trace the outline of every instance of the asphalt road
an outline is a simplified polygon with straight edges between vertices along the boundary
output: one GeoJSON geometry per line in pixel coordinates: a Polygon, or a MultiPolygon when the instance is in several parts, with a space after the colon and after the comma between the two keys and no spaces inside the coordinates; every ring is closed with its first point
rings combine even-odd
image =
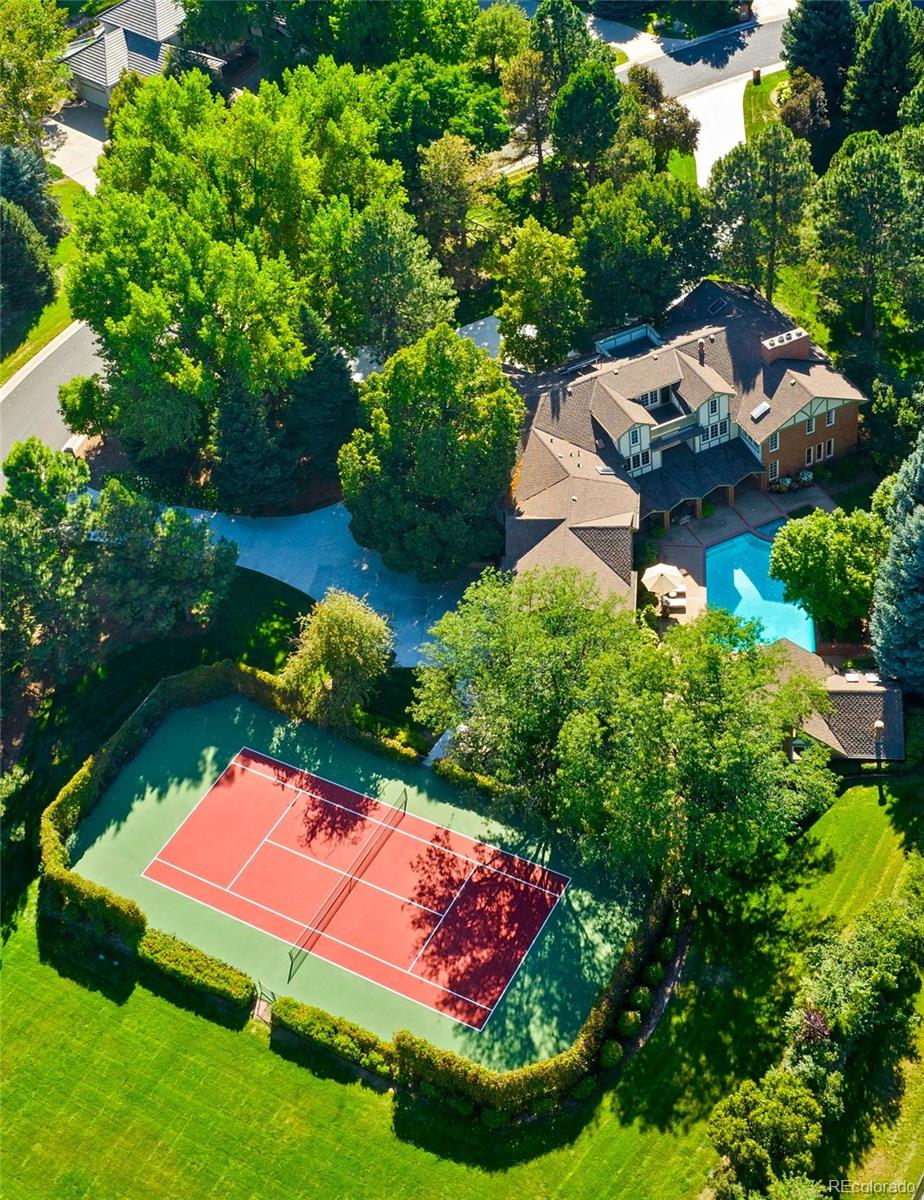
{"type": "Polygon", "coordinates": [[[4,459],[13,444],[35,435],[54,449],[61,449],[71,435],[59,414],[57,398],[59,385],[78,375],[91,374],[100,369],[100,361],[95,354],[93,334],[87,326],[83,326],[39,364],[11,391],[0,401],[0,448],[4,459]]]}
{"type": "MultiPolygon", "coordinates": [[[[785,22],[781,20],[746,30],[733,30],[720,37],[658,57],[645,64],[659,75],[669,95],[680,97],[709,85],[735,76],[752,69],[776,63],[781,60],[781,33],[785,22]]],[[[621,75],[627,68],[620,68],[621,75]]]]}

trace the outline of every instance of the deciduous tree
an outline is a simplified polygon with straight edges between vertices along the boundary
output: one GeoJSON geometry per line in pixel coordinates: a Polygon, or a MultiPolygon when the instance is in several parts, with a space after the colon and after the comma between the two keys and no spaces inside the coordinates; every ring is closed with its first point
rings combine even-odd
{"type": "Polygon", "coordinates": [[[584,289],[585,272],[579,264],[575,243],[568,237],[550,232],[530,216],[515,234],[513,246],[501,265],[501,304],[496,311],[505,354],[535,372],[562,361],[572,348],[575,337],[583,326],[587,310],[584,289]]]}
{"type": "Polygon", "coordinates": [[[354,723],[356,713],[366,702],[388,666],[393,653],[394,637],[388,622],[365,601],[343,590],[331,588],[313,610],[302,617],[298,639],[281,672],[282,682],[297,698],[306,716],[322,724],[343,729],[354,723]]]}
{"type": "Polygon", "coordinates": [[[479,12],[474,24],[472,44],[472,54],[476,61],[484,62],[490,74],[497,75],[501,67],[527,46],[530,33],[529,21],[521,5],[515,0],[498,0],[479,12]]]}
{"type": "Polygon", "coordinates": [[[39,153],[43,122],[47,116],[56,113],[71,93],[69,68],[59,60],[70,39],[67,23],[67,11],[51,0],[4,0],[0,14],[0,141],[9,145],[30,145],[39,153]]]}
{"type": "Polygon", "coordinates": [[[849,514],[838,508],[830,513],[817,509],[806,517],[787,522],[774,538],[770,560],[770,575],[784,583],[786,601],[798,603],[815,619],[830,629],[843,632],[868,618],[872,602],[873,588],[880,562],[888,546],[888,529],[876,514],[859,509],[849,514]]]}
{"type": "Polygon", "coordinates": [[[626,76],[626,84],[629,94],[637,101],[639,108],[638,132],[651,144],[655,152],[656,167],[660,171],[665,170],[671,151],[687,156],[696,150],[700,125],[682,103],[675,98],[666,95],[660,78],[652,69],[641,64],[633,64],[626,76]]]}
{"type": "Polygon", "coordinates": [[[483,159],[469,140],[457,135],[448,133],[421,150],[420,183],[422,224],[436,254],[458,281],[463,278],[468,265],[469,235],[469,211],[484,201],[488,191],[488,173],[483,159]]]}
{"type": "Polygon", "coordinates": [[[509,484],[524,407],[499,366],[484,351],[443,323],[391,358],[380,373],[371,375],[360,391],[363,422],[340,452],[339,464],[345,502],[352,516],[351,528],[360,543],[377,549],[388,567],[430,579],[450,579],[470,562],[497,552],[501,541],[496,506],[509,484]]]}
{"type": "Polygon", "coordinates": [[[779,108],[780,120],[795,136],[809,140],[816,137],[830,126],[827,100],[821,79],[810,75],[801,68],[795,68],[790,74],[785,96],[779,108]]]}

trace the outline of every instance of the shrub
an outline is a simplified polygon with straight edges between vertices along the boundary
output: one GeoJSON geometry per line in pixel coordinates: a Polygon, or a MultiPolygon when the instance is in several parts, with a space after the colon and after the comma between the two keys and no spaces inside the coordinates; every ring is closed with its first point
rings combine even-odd
{"type": "Polygon", "coordinates": [[[572,1092],[574,1098],[580,1100],[584,1100],[593,1095],[596,1090],[597,1084],[595,1078],[588,1075],[575,1086],[572,1092]]]}
{"type": "Polygon", "coordinates": [[[622,1059],[624,1055],[624,1050],[622,1044],[613,1038],[604,1042],[602,1046],[600,1059],[601,1065],[604,1069],[610,1069],[616,1066],[622,1059]]]}
{"type": "Polygon", "coordinates": [[[336,1055],[356,1065],[391,1079],[394,1059],[394,1050],[392,1044],[354,1023],[288,997],[281,997],[273,1004],[272,1027],[274,1032],[281,1029],[302,1039],[314,1047],[336,1055]]]}
{"type": "Polygon", "coordinates": [[[701,516],[704,518],[709,518],[715,514],[715,505],[710,502],[703,502],[701,509],[701,516]]]}
{"type": "Polygon", "coordinates": [[[620,1014],[616,1024],[617,1031],[624,1037],[630,1037],[635,1035],[638,1031],[641,1025],[641,1014],[636,1010],[625,1010],[620,1014]]]}
{"type": "Polygon", "coordinates": [[[657,948],[657,957],[663,963],[668,964],[672,962],[676,954],[676,941],[672,936],[668,936],[661,939],[657,948]]]}
{"type": "Polygon", "coordinates": [[[649,988],[642,986],[636,986],[630,990],[628,997],[628,1003],[635,1009],[644,1015],[651,1009],[653,1002],[653,998],[649,988]]]}
{"type": "Polygon", "coordinates": [[[652,987],[658,986],[664,979],[666,972],[666,967],[660,962],[656,961],[648,964],[643,971],[643,978],[646,984],[652,987]]]}
{"type": "Polygon", "coordinates": [[[143,968],[156,971],[187,988],[211,998],[216,998],[235,1008],[246,1009],[252,1004],[256,993],[254,982],[246,974],[170,934],[148,928],[137,945],[138,960],[143,968]]]}

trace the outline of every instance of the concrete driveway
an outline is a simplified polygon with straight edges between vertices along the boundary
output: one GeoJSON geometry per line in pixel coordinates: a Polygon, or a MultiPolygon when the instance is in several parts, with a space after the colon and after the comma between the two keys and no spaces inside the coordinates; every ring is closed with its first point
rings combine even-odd
{"type": "Polygon", "coordinates": [[[189,510],[193,515],[207,522],[214,532],[236,542],[240,550],[239,564],[289,584],[320,600],[328,588],[337,587],[366,598],[372,607],[390,619],[395,633],[397,664],[412,667],[420,660],[419,648],[431,624],[456,604],[472,575],[450,584],[426,584],[409,575],[387,571],[378,555],[359,546],[349,532],[349,512],[339,503],[314,512],[282,517],[245,517],[189,510]]]}
{"type": "MultiPolygon", "coordinates": [[[[716,160],[726,154],[735,146],[745,140],[743,101],[745,88],[751,77],[751,72],[747,71],[731,78],[706,86],[684,96],[683,102],[701,125],[698,145],[694,155],[697,169],[697,181],[702,187],[707,184],[712,167],[716,160]]],[[[764,68],[763,73],[767,75],[784,68],[785,64],[778,62],[764,68]]]]}
{"type": "Polygon", "coordinates": [[[44,138],[49,157],[66,175],[82,185],[91,193],[95,193],[98,183],[95,168],[107,138],[102,111],[88,105],[76,105],[64,109],[54,118],[46,119],[44,138]]]}

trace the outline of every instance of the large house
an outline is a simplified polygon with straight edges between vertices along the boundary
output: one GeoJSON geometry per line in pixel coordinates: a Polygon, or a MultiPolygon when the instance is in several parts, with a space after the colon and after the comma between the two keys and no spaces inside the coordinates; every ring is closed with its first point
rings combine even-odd
{"type": "MultiPolygon", "coordinates": [[[[123,0],[102,13],[91,34],[72,43],[62,59],[72,72],[74,89],[78,96],[97,107],[108,109],[113,89],[125,71],[148,77],[164,71],[170,50],[177,45],[177,34],[185,15],[182,6],[174,0],[123,0]]],[[[218,72],[224,64],[222,60],[198,51],[194,55],[204,68],[218,72]]]]}
{"type": "Polygon", "coordinates": [[[505,566],[515,569],[554,564],[581,566],[595,574],[604,594],[616,593],[634,605],[636,581],[632,571],[632,534],[646,522],[670,523],[672,515],[687,510],[698,516],[704,500],[715,494],[733,504],[736,487],[767,487],[775,481],[827,462],[857,445],[859,407],[867,398],[830,364],[830,360],[785,315],[746,287],[705,280],[673,306],[661,331],[642,324],[599,339],[594,359],[562,368],[539,398],[513,489],[514,506],[507,523],[505,566]]]}

